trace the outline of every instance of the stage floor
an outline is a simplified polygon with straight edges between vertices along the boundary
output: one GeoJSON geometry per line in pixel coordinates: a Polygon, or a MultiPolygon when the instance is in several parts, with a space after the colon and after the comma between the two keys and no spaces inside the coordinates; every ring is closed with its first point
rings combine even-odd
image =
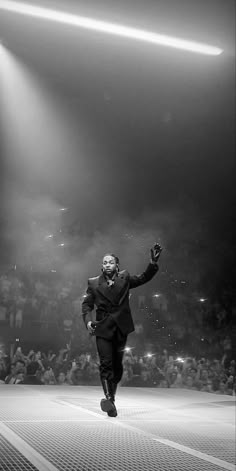
{"type": "Polygon", "coordinates": [[[110,418],[100,410],[101,388],[97,387],[0,385],[0,471],[7,471],[136,471],[212,471],[235,470],[235,397],[218,395],[181,389],[119,388],[116,403],[118,411],[118,418],[110,418]]]}

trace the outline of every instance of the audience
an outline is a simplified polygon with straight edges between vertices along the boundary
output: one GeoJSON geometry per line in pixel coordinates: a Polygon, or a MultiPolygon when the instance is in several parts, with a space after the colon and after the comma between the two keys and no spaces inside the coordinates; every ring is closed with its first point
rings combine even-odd
{"type": "MultiPolygon", "coordinates": [[[[181,388],[220,394],[235,395],[236,384],[235,371],[235,360],[230,361],[225,366],[225,355],[220,359],[194,358],[190,357],[182,358],[169,356],[166,351],[161,354],[150,354],[143,356],[133,355],[131,351],[125,351],[123,364],[124,370],[121,386],[132,387],[175,388],[181,388]]],[[[97,355],[94,357],[88,353],[77,355],[71,362],[70,352],[62,349],[56,354],[51,351],[47,353],[30,351],[26,356],[19,346],[11,359],[0,354],[0,367],[1,375],[0,384],[60,385],[100,385],[99,372],[99,365],[97,355]]]]}
{"type": "Polygon", "coordinates": [[[38,385],[42,385],[43,383],[40,378],[37,374],[40,370],[40,364],[36,361],[32,361],[27,365],[26,372],[26,373],[22,382],[22,384],[38,385]]]}
{"type": "MultiPolygon", "coordinates": [[[[163,334],[167,330],[163,319],[167,318],[167,323],[170,327],[169,336],[180,339],[184,347],[180,358],[176,353],[175,358],[168,353],[167,349],[154,354],[138,355],[132,353],[146,346],[140,339],[138,349],[124,352],[124,373],[120,386],[137,387],[168,388],[180,388],[222,394],[235,395],[236,373],[236,364],[233,358],[233,346],[228,313],[218,304],[211,306],[204,302],[195,304],[191,307],[191,320],[184,304],[178,296],[176,301],[169,296],[169,312],[167,309],[168,305],[156,307],[159,311],[157,320],[155,315],[151,325],[153,308],[150,310],[149,325],[156,327],[158,322],[162,324],[163,334]],[[202,326],[205,330],[206,338],[201,338],[202,326]],[[184,320],[180,326],[180,319],[184,320]],[[201,357],[201,351],[205,356],[201,357]]],[[[40,321],[40,325],[47,329],[52,325],[58,325],[59,330],[68,331],[74,327],[74,319],[78,319],[80,301],[78,297],[78,286],[69,281],[65,282],[55,277],[51,282],[35,274],[25,274],[21,276],[13,271],[0,277],[0,321],[7,322],[10,330],[14,329],[23,330],[25,319],[40,321]]],[[[50,350],[46,352],[31,349],[26,354],[19,345],[13,354],[7,356],[0,347],[0,384],[75,385],[100,385],[98,357],[90,353],[71,352],[69,348],[62,348],[57,352],[50,350]]],[[[145,315],[145,303],[140,307],[142,319],[145,315]]],[[[142,335],[137,328],[137,338],[142,335]]],[[[159,342],[164,348],[166,341],[159,342]]]]}

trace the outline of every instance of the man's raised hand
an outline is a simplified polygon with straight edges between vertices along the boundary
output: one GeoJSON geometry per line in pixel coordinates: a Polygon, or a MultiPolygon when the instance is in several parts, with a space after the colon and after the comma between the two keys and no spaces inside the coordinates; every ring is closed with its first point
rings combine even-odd
{"type": "Polygon", "coordinates": [[[160,256],[162,249],[162,247],[157,243],[151,248],[150,253],[151,251],[151,263],[157,263],[158,260],[160,256]]]}

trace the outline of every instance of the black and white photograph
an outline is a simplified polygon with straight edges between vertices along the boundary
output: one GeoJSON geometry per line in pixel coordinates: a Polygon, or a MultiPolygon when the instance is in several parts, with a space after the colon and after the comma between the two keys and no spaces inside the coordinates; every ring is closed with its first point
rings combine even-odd
{"type": "Polygon", "coordinates": [[[235,471],[236,321],[236,294],[235,75],[235,0],[0,0],[0,471],[235,471]]]}

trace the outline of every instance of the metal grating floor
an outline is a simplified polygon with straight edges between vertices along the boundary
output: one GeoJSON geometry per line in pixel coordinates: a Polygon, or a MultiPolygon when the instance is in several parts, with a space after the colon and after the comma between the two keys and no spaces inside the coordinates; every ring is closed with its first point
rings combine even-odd
{"type": "MultiPolygon", "coordinates": [[[[235,442],[233,438],[225,437],[222,433],[222,438],[217,437],[210,438],[207,433],[210,427],[197,427],[195,423],[192,423],[192,428],[189,422],[187,427],[185,426],[176,426],[176,423],[172,423],[169,420],[168,424],[158,423],[147,423],[142,429],[158,436],[159,437],[170,440],[185,446],[209,455],[231,463],[235,463],[235,442]]],[[[136,428],[140,424],[135,424],[136,428]]]]}
{"type": "Polygon", "coordinates": [[[93,423],[88,424],[80,423],[71,423],[66,426],[59,423],[53,425],[44,423],[36,424],[25,423],[9,424],[9,427],[47,459],[61,471],[127,471],[149,471],[153,470],[172,471],[219,471],[223,468],[188,455],[162,444],[157,443],[128,430],[120,429],[108,423],[93,423]]]}
{"type": "Polygon", "coordinates": [[[0,434],[0,471],[37,471],[37,469],[7,440],[0,434]]]}
{"type": "Polygon", "coordinates": [[[156,390],[136,388],[120,388],[117,396],[118,418],[110,419],[100,409],[101,388],[97,387],[78,387],[66,388],[48,387],[4,385],[0,390],[0,429],[7,431],[4,446],[12,447],[19,459],[12,463],[13,451],[4,451],[4,468],[0,460],[0,471],[25,471],[38,469],[43,471],[52,469],[62,471],[196,471],[213,471],[234,470],[235,453],[234,444],[235,433],[233,408],[228,406],[233,397],[217,397],[218,405],[214,406],[215,395],[183,390],[156,390]],[[19,437],[37,457],[43,456],[47,467],[34,467],[14,446],[14,437],[19,437]]]}

